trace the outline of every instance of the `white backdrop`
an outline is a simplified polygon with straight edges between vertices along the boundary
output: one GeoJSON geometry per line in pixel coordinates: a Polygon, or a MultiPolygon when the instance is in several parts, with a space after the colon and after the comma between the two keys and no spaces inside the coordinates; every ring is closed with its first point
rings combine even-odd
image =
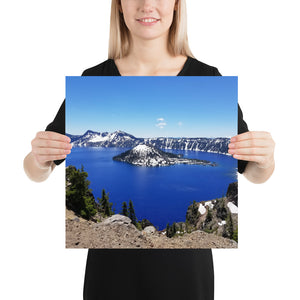
{"type": "MultiPolygon", "coordinates": [[[[83,70],[107,59],[110,1],[91,0],[83,1],[58,0],[46,1],[29,0],[25,1],[16,0],[1,3],[0,11],[1,39],[1,87],[0,91],[1,107],[1,232],[1,299],[68,299],[77,300],[82,299],[82,293],[87,250],[65,250],[64,217],[64,167],[58,167],[46,182],[38,184],[30,181],[23,172],[22,163],[24,157],[30,150],[30,142],[37,131],[42,130],[54,117],[64,97],[65,76],[80,75],[83,70]]],[[[297,272],[300,266],[297,245],[299,238],[298,224],[299,210],[299,142],[298,108],[299,94],[299,33],[296,29],[299,25],[296,1],[253,0],[249,2],[234,0],[197,1],[187,0],[188,12],[188,27],[190,46],[197,59],[217,67],[222,74],[239,76],[239,101],[250,130],[270,130],[276,142],[276,170],[272,178],[265,184],[255,185],[239,176],[239,249],[213,251],[215,271],[215,300],[260,299],[299,299],[297,272]]]]}

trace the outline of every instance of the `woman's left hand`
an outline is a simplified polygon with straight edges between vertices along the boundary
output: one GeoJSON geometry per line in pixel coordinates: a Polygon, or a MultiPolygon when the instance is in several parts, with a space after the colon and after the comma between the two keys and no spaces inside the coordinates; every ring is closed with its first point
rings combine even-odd
{"type": "Polygon", "coordinates": [[[274,166],[274,153],[275,143],[271,136],[270,132],[258,131],[250,131],[238,135],[231,138],[230,142],[229,147],[228,153],[232,154],[234,158],[241,160],[249,161],[256,163],[258,168],[266,169],[270,168],[274,166]]]}

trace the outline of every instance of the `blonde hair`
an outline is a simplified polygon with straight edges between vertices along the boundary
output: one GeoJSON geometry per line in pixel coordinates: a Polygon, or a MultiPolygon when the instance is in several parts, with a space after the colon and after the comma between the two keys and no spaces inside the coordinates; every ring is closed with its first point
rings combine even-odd
{"type": "MultiPolygon", "coordinates": [[[[129,54],[130,46],[130,33],[125,23],[123,15],[120,11],[120,0],[112,0],[111,5],[110,30],[109,45],[108,54],[108,58],[115,59],[121,58],[126,56],[129,54]]],[[[173,21],[171,25],[169,30],[168,43],[168,49],[171,54],[175,56],[184,55],[194,57],[190,49],[188,44],[187,29],[187,25],[186,0],[177,0],[177,8],[174,12],[173,21]]]]}

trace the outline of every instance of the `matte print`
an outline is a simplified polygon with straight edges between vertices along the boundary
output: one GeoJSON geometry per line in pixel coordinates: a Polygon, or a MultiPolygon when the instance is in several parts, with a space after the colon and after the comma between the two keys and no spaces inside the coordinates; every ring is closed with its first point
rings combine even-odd
{"type": "Polygon", "coordinates": [[[113,77],[66,77],[66,132],[72,142],[72,149],[66,160],[66,248],[152,248],[237,248],[238,234],[238,205],[237,160],[227,154],[230,137],[237,135],[237,77],[179,77],[173,76],[113,77]]]}

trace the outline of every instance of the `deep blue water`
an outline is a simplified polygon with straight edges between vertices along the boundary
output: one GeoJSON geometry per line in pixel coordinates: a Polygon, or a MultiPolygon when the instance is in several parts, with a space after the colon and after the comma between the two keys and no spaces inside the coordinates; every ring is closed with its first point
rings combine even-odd
{"type": "Polygon", "coordinates": [[[113,161],[112,157],[129,149],[125,148],[83,148],[73,148],[71,154],[67,156],[66,165],[73,165],[79,169],[83,164],[85,170],[88,174],[88,180],[91,182],[90,187],[95,197],[101,198],[102,189],[109,193],[109,201],[113,203],[112,209],[115,209],[115,213],[120,213],[122,208],[122,202],[126,201],[128,207],[129,199],[133,201],[135,212],[138,219],[146,218],[157,227],[161,230],[165,228],[167,223],[171,224],[175,222],[185,221],[185,217],[188,206],[195,200],[197,201],[213,199],[225,195],[229,184],[237,180],[237,161],[230,156],[218,154],[201,152],[189,151],[167,150],[170,152],[184,155],[184,157],[202,159],[217,162],[217,167],[194,165],[177,165],[162,167],[147,167],[135,166],[121,162],[113,161]]]}

